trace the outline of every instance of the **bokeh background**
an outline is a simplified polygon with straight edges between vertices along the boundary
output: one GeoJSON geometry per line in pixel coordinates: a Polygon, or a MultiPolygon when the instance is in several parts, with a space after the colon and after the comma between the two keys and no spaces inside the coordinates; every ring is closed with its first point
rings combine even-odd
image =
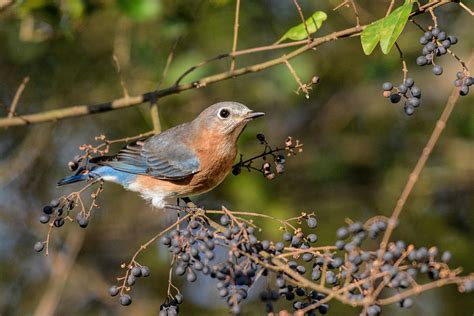
{"type": "MultiPolygon", "coordinates": [[[[453,79],[460,66],[448,55],[440,60],[445,72],[441,77],[432,76],[430,69],[417,67],[414,61],[422,49],[417,40],[422,33],[412,24],[408,24],[399,42],[408,63],[409,74],[423,90],[422,105],[411,118],[406,116],[401,105],[393,105],[381,96],[383,81],[402,82],[401,64],[396,50],[385,56],[378,50],[370,57],[363,55],[358,38],[343,39],[326,44],[290,62],[302,80],[307,83],[314,75],[322,78],[308,99],[296,94],[297,84],[284,65],[165,98],[159,101],[162,126],[167,128],[192,119],[209,104],[225,100],[236,100],[268,115],[247,127],[239,142],[240,152],[248,157],[262,151],[254,135],[262,131],[272,145],[280,145],[289,134],[305,143],[304,153],[288,160],[285,174],[268,182],[260,174],[244,172],[236,177],[231,175],[215,190],[198,198],[197,203],[211,209],[225,204],[230,209],[263,212],[287,219],[304,211],[315,211],[319,222],[318,233],[321,245],[335,243],[335,231],[346,219],[365,220],[377,214],[389,215],[451,92],[453,79]]],[[[152,129],[148,104],[128,109],[38,125],[0,130],[0,297],[0,315],[39,315],[52,306],[57,306],[55,315],[156,315],[165,297],[169,259],[168,251],[155,244],[139,257],[139,262],[152,268],[152,276],[135,284],[133,291],[133,304],[125,309],[107,294],[107,289],[121,273],[120,264],[128,261],[138,246],[172,222],[174,216],[153,209],[137,196],[113,184],[107,184],[99,200],[100,208],[85,231],[75,225],[67,225],[52,238],[52,256],[46,257],[33,251],[34,242],[45,238],[47,228],[38,222],[42,207],[53,198],[72,191],[78,186],[56,188],[55,181],[68,174],[67,163],[78,151],[80,145],[93,142],[94,136],[105,134],[111,139],[135,135],[152,129]]],[[[120,62],[124,80],[132,96],[155,89],[170,51],[180,37],[170,70],[162,86],[168,86],[187,68],[205,59],[230,50],[232,43],[235,2],[230,0],[191,1],[117,0],[24,0],[0,12],[0,102],[8,106],[23,78],[31,76],[17,109],[21,115],[70,105],[99,103],[121,97],[122,91],[112,58],[114,53],[120,62]]],[[[417,245],[436,245],[453,253],[453,266],[463,266],[466,272],[474,271],[472,256],[474,250],[473,175],[474,99],[472,94],[460,99],[448,124],[405,208],[394,236],[417,245]]],[[[238,48],[247,48],[274,43],[288,28],[300,22],[292,0],[242,1],[238,48]]],[[[473,315],[474,294],[462,295],[452,286],[421,294],[411,310],[385,309],[385,315],[473,315]]],[[[186,295],[181,315],[226,315],[227,311],[213,284],[200,277],[194,285],[174,280],[186,295]]],[[[464,59],[468,59],[474,43],[472,18],[454,3],[436,10],[440,26],[460,39],[454,50],[464,59]]],[[[318,34],[323,34],[353,26],[354,20],[351,9],[332,10],[340,1],[302,1],[301,5],[307,17],[316,10],[326,11],[329,17],[318,34]]],[[[362,24],[383,16],[390,1],[358,1],[362,24]]],[[[243,307],[244,315],[263,315],[265,307],[258,301],[258,284],[243,307]]],[[[187,80],[227,70],[230,60],[215,62],[197,71],[187,80]]],[[[280,51],[247,56],[237,59],[237,67],[280,56],[280,51]]],[[[275,223],[258,222],[264,229],[260,236],[276,240],[282,237],[275,223]]],[[[332,302],[330,308],[333,315],[358,315],[358,310],[332,302]]],[[[430,25],[429,16],[420,16],[416,20],[424,26],[430,25]]]]}

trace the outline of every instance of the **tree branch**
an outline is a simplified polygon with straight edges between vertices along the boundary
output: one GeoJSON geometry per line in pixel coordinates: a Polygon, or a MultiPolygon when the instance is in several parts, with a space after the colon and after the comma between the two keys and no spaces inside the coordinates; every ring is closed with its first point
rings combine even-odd
{"type": "MultiPolygon", "coordinates": [[[[354,27],[339,31],[315,39],[302,41],[302,46],[291,52],[274,59],[237,69],[233,71],[228,71],[202,78],[196,81],[190,83],[178,84],[166,88],[145,93],[141,95],[125,97],[99,104],[91,105],[80,105],[68,107],[60,109],[46,111],[34,114],[24,115],[22,117],[4,118],[0,119],[0,127],[16,126],[40,123],[52,121],[56,121],[68,118],[77,117],[100,113],[136,106],[166,96],[180,93],[184,91],[204,87],[213,83],[248,74],[259,72],[277,65],[285,63],[285,60],[289,60],[325,43],[342,38],[353,36],[357,36],[367,25],[358,27],[354,27]]],[[[447,1],[433,1],[419,8],[419,10],[412,13],[411,16],[415,16],[424,12],[430,8],[435,8],[453,2],[453,0],[447,1]]],[[[293,45],[273,45],[260,48],[250,49],[253,52],[276,49],[293,45]]],[[[216,56],[213,61],[224,57],[242,55],[238,52],[216,56]]]]}
{"type": "MultiPolygon", "coordinates": [[[[239,24],[240,3],[240,0],[236,0],[235,18],[234,25],[234,32],[232,49],[232,53],[235,53],[237,49],[238,34],[239,24]]],[[[235,67],[235,56],[233,56],[232,59],[231,64],[230,71],[234,71],[235,67]]]]}
{"type": "Polygon", "coordinates": [[[16,92],[13,100],[10,107],[8,115],[8,118],[11,118],[16,115],[16,109],[20,98],[26,86],[30,79],[28,76],[24,78],[22,82],[18,88],[16,92]]]}
{"type": "MultiPolygon", "coordinates": [[[[150,100],[150,115],[152,120],[153,126],[153,130],[156,135],[162,132],[159,112],[158,99],[157,97],[150,100]]],[[[179,41],[179,37],[175,42],[169,54],[168,55],[166,63],[164,68],[162,74],[161,78],[157,85],[157,91],[159,89],[166,78],[168,73],[168,71],[173,59],[175,51],[179,41]]]]}

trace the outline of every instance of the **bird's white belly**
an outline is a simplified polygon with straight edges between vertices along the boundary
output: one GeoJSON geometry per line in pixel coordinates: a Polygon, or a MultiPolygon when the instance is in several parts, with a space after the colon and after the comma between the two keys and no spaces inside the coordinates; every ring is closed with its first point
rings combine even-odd
{"type": "Polygon", "coordinates": [[[177,197],[176,194],[168,192],[162,190],[158,187],[152,189],[146,188],[138,183],[137,182],[133,182],[126,187],[126,189],[134,192],[138,192],[144,199],[151,202],[154,207],[162,209],[164,208],[166,204],[169,204],[169,200],[177,197]]]}

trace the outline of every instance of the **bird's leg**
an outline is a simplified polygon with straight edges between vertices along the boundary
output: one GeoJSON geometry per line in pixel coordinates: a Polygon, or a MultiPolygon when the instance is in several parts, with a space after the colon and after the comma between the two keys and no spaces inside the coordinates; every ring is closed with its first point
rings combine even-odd
{"type": "Polygon", "coordinates": [[[188,208],[198,208],[197,205],[193,203],[189,197],[185,197],[181,198],[185,203],[188,208]]]}
{"type": "Polygon", "coordinates": [[[204,215],[205,213],[205,209],[194,204],[189,197],[184,197],[180,199],[182,200],[186,203],[186,207],[190,209],[193,212],[198,215],[204,215]]]}

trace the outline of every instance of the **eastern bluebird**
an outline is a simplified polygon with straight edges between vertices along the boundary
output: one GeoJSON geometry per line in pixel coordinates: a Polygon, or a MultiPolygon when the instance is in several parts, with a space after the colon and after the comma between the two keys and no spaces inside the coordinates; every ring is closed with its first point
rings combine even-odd
{"type": "Polygon", "coordinates": [[[128,144],[114,156],[104,156],[92,158],[90,162],[95,166],[87,170],[82,170],[78,174],[63,179],[58,182],[58,186],[85,180],[100,179],[121,184],[125,189],[139,193],[156,207],[163,208],[167,198],[183,198],[208,192],[222,182],[225,177],[231,169],[237,154],[237,140],[248,122],[265,114],[261,112],[254,112],[244,105],[236,102],[221,102],[208,107],[193,121],[176,126],[157,135],[128,144]]]}

